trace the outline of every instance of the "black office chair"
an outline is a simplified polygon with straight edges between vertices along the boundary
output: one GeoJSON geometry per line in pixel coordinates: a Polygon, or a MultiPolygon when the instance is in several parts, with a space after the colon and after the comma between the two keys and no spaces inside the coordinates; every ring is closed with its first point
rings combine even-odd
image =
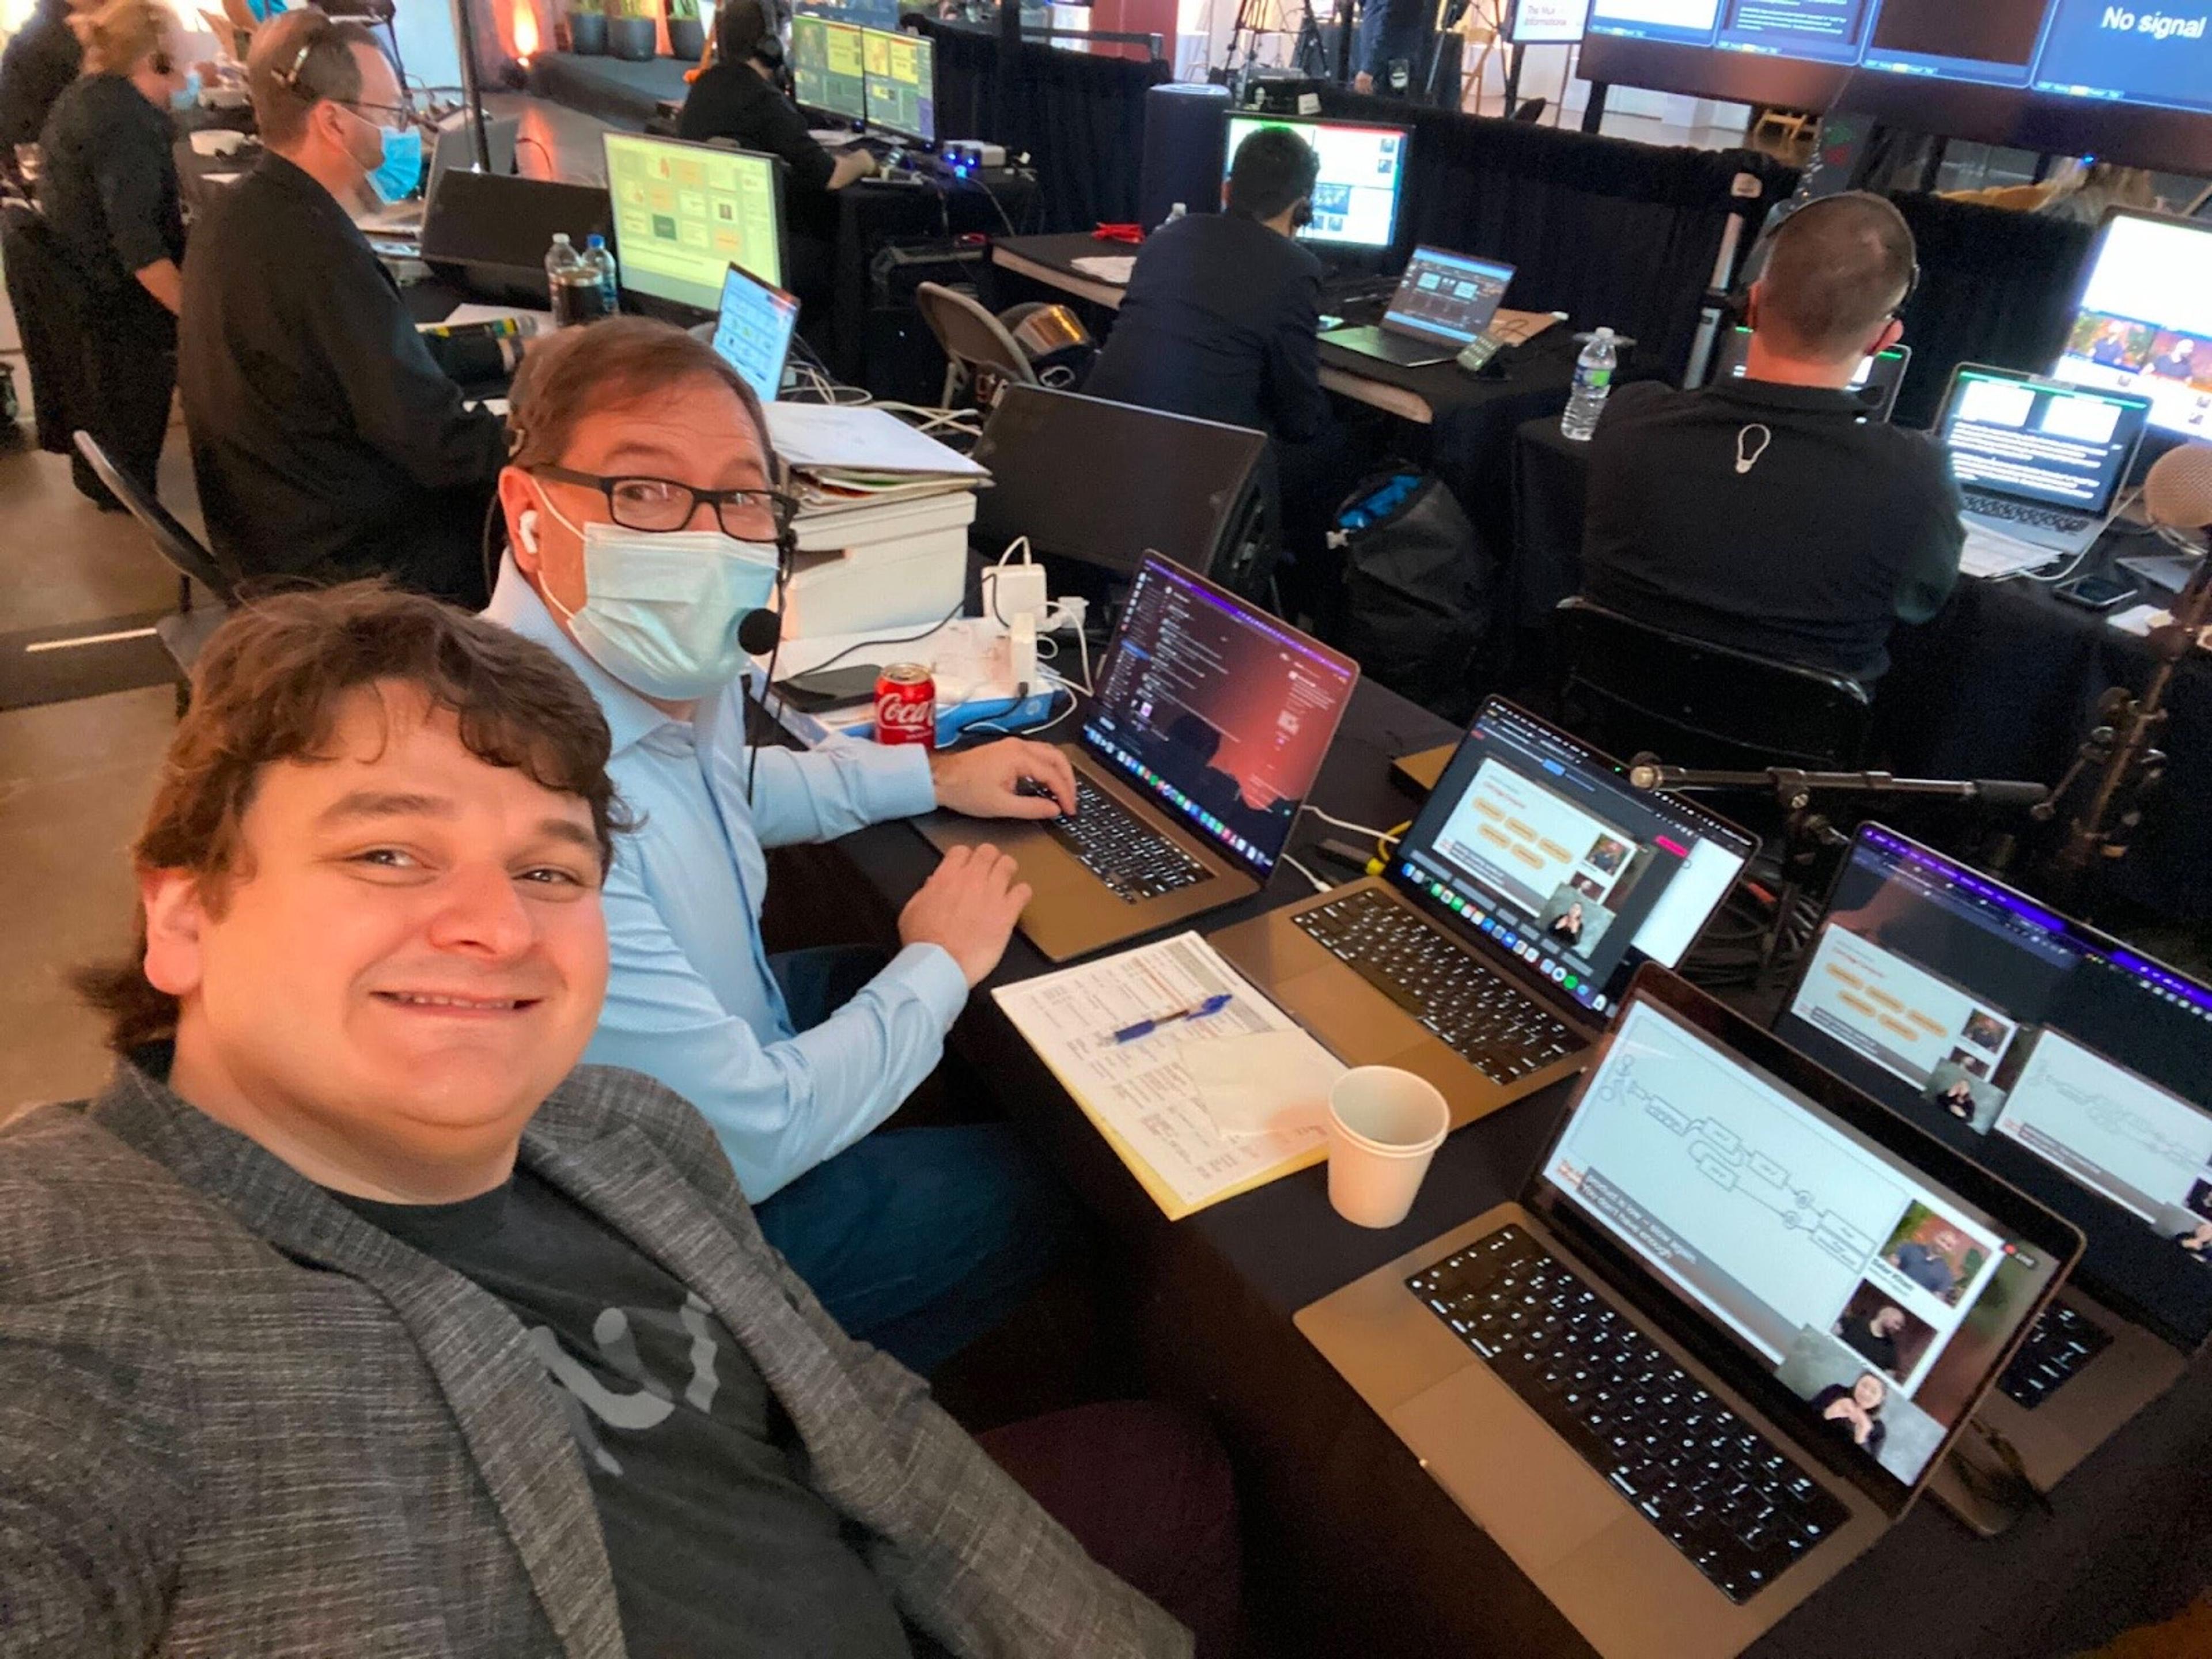
{"type": "Polygon", "coordinates": [[[1555,613],[1562,654],[1561,708],[1564,725],[1594,745],[1624,759],[1649,751],[1669,765],[1750,770],[1787,766],[1804,769],[1856,769],[1869,740],[1871,697],[1865,687],[1844,677],[1696,640],[1638,622],[1575,596],[1563,600],[1555,613]]]}
{"type": "Polygon", "coordinates": [[[178,614],[158,620],[154,630],[179,671],[178,708],[180,714],[186,704],[191,672],[203,645],[239,604],[238,583],[191,533],[164,507],[155,494],[116,467],[91,434],[80,429],[72,434],[76,447],[101,482],[147,532],[157,552],[179,574],[178,614]],[[193,584],[204,587],[217,603],[213,606],[195,606],[193,584]]]}

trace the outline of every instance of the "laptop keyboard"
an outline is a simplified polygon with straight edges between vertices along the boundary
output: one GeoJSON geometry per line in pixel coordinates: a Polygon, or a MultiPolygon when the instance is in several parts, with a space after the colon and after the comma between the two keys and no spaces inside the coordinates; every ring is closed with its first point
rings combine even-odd
{"type": "Polygon", "coordinates": [[[1044,822],[1043,826],[1125,903],[1140,902],[1211,878],[1211,872],[1170,840],[1149,827],[1109,796],[1079,775],[1076,781],[1078,814],[1044,822]]]}
{"type": "Polygon", "coordinates": [[[1709,1391],[1534,1237],[1510,1224],[1407,1279],[1407,1287],[1595,1469],[1610,1481],[1718,1589],[1737,1604],[1747,1601],[1850,1518],[1847,1507],[1819,1485],[1803,1467],[1709,1391]]]}
{"type": "Polygon", "coordinates": [[[2047,1306],[1998,1382],[1999,1391],[2026,1409],[2035,1409],[2112,1344],[2113,1337],[2097,1323],[2069,1306],[2055,1302],[2047,1306]]]}
{"type": "Polygon", "coordinates": [[[1367,887],[1295,915],[1294,922],[1494,1082],[1509,1084],[1581,1048],[1583,1040],[1531,998],[1381,890],[1367,887]]]}
{"type": "Polygon", "coordinates": [[[2071,533],[2087,528],[2092,520],[2064,509],[1978,495],[1968,497],[1968,507],[1976,515],[2071,533]]]}

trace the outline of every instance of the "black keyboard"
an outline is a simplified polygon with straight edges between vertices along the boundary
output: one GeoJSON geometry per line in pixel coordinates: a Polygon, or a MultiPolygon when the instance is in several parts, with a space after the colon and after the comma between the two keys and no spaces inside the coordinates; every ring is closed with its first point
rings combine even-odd
{"type": "Polygon", "coordinates": [[[1381,890],[1366,887],[1295,916],[1297,925],[1494,1081],[1510,1083],[1583,1046],[1582,1038],[1529,996],[1381,890]]]}
{"type": "Polygon", "coordinates": [[[1339,313],[1382,305],[1395,295],[1399,285],[1397,278],[1360,276],[1324,281],[1322,309],[1339,313]]]}
{"type": "Polygon", "coordinates": [[[2112,1336],[2097,1323],[2069,1306],[2055,1302],[2047,1306],[1999,1380],[1999,1391],[2025,1408],[2033,1410],[2112,1344],[2112,1336]]]}
{"type": "Polygon", "coordinates": [[[1792,1458],[1709,1391],[1542,1243],[1510,1224],[1408,1279],[1407,1286],[1590,1466],[1604,1476],[1732,1601],[1746,1602],[1850,1519],[1850,1510],[1792,1458]]]}
{"type": "Polygon", "coordinates": [[[1124,902],[1137,903],[1211,878],[1211,872],[1176,845],[1127,811],[1110,796],[1079,775],[1076,781],[1078,814],[1044,822],[1044,826],[1124,902]]]}
{"type": "Polygon", "coordinates": [[[2068,533],[2075,533],[2087,527],[2092,520],[2064,509],[2029,504],[2011,500],[1975,495],[1969,499],[1970,510],[1980,516],[2043,527],[2068,533]]]}

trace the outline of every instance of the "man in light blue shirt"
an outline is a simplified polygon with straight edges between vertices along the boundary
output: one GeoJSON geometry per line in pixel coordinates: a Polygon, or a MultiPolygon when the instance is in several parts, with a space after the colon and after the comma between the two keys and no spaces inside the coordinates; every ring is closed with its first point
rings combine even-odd
{"type": "Polygon", "coordinates": [[[1073,808],[1073,770],[1051,746],[1010,740],[955,756],[853,742],[807,754],[745,744],[738,625],[769,596],[784,502],[753,395],[706,345],[666,325],[622,318],[568,331],[532,348],[515,389],[501,496],[512,544],[487,615],[551,649],[582,678],[606,713],[613,739],[611,774],[640,828],[620,839],[604,893],[612,965],[606,1003],[586,1059],[646,1072],[688,1097],[715,1127],[767,1235],[846,1328],[926,1372],[1003,1315],[1055,1255],[1060,1224],[1056,1194],[1000,1124],[911,1130],[868,1138],[933,1069],[969,991],[995,967],[1029,891],[1011,859],[988,848],[949,854],[899,918],[902,950],[887,963],[815,951],[771,960],[758,930],[769,847],[828,841],[872,823],[945,806],[980,816],[1041,817],[1073,808]]]}

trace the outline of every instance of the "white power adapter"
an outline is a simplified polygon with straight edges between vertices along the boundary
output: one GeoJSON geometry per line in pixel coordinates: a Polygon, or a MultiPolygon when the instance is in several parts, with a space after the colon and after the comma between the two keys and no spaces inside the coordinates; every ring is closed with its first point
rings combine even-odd
{"type": "Polygon", "coordinates": [[[1026,696],[1038,680],[1037,627],[1033,614],[1024,611],[1015,615],[1012,619],[1008,639],[1010,674],[1018,695],[1026,696]]]}
{"type": "Polygon", "coordinates": [[[1049,608],[1047,574],[1042,566],[1027,562],[986,566],[981,573],[983,614],[1012,627],[1018,617],[1027,617],[1034,626],[1043,622],[1049,608]]]}

